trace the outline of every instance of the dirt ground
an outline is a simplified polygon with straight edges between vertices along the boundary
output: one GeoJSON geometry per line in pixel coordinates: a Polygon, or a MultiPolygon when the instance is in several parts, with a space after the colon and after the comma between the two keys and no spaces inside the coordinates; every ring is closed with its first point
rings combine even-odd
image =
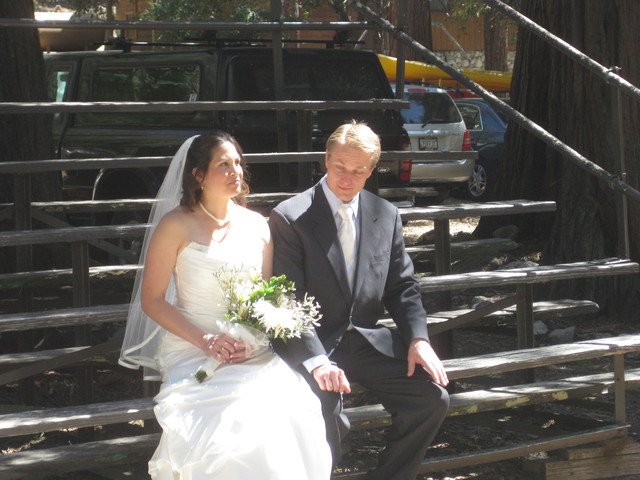
{"type": "MultiPolygon", "coordinates": [[[[447,456],[462,452],[474,452],[482,449],[516,444],[520,441],[530,440],[534,433],[542,431],[562,431],[578,424],[600,424],[611,421],[613,417],[612,399],[604,395],[590,397],[588,409],[584,403],[567,405],[555,404],[447,419],[428,453],[429,457],[447,456]]],[[[110,363],[96,367],[94,375],[96,401],[106,401],[138,397],[142,395],[141,385],[135,373],[110,363]]],[[[523,472],[523,458],[451,471],[445,471],[424,475],[420,480],[534,480],[523,472]]],[[[74,371],[70,369],[34,377],[34,404],[53,407],[72,404],[76,389],[74,371]]],[[[639,326],[623,320],[594,315],[587,318],[558,320],[546,323],[550,330],[576,326],[576,340],[627,333],[636,333],[639,326]]],[[[515,337],[472,331],[456,331],[453,339],[456,356],[466,356],[515,349],[515,337]]],[[[378,452],[382,449],[384,432],[351,432],[351,450],[341,463],[343,471],[363,470],[372,465],[378,452]]],[[[19,437],[0,440],[0,449],[3,453],[30,448],[43,448],[74,442],[80,432],[53,432],[29,437],[19,437]]],[[[457,263],[453,268],[466,271],[515,260],[539,260],[539,248],[525,241],[514,251],[491,258],[476,258],[457,263]]],[[[51,476],[46,480],[96,480],[122,478],[146,478],[145,463],[98,472],[79,472],[62,476],[51,476]]],[[[545,369],[536,375],[546,378],[593,373],[611,369],[609,360],[577,363],[545,369]]],[[[630,391],[627,396],[628,402],[627,415],[632,438],[637,439],[640,435],[640,391],[630,391]]],[[[130,435],[142,434],[141,423],[121,426],[107,426],[94,429],[92,433],[98,439],[126,433],[130,435]]],[[[431,221],[408,222],[405,228],[409,245],[429,237],[432,227],[431,221]]],[[[19,389],[17,385],[0,386],[0,406],[7,413],[19,403],[19,389]]],[[[469,218],[452,223],[451,232],[454,238],[461,239],[472,235],[479,219],[469,218]]],[[[640,356],[627,356],[628,368],[640,368],[640,356]]],[[[478,385],[460,382],[455,390],[473,389],[478,385]]],[[[497,376],[487,381],[508,382],[510,378],[497,376]]],[[[481,293],[487,297],[493,297],[501,293],[493,290],[481,293]]],[[[636,476],[612,477],[617,480],[628,480],[640,478],[636,476]]],[[[458,297],[455,302],[472,302],[473,298],[458,297]]],[[[547,337],[536,337],[539,345],[545,344],[547,337]]],[[[353,398],[348,401],[355,404],[367,398],[353,398]]],[[[11,340],[3,336],[0,340],[0,351],[3,342],[11,340]]],[[[540,458],[545,454],[534,454],[531,458],[540,458]]],[[[102,332],[108,336],[113,332],[102,332]]]]}

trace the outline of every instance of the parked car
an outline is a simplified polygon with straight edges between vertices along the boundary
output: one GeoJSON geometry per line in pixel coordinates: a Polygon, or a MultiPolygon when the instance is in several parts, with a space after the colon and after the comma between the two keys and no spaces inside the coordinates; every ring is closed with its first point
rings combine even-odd
{"type": "MultiPolygon", "coordinates": [[[[408,109],[401,110],[401,114],[414,151],[441,151],[462,152],[471,151],[470,135],[458,109],[446,90],[436,87],[426,86],[404,85],[404,99],[409,101],[411,105],[408,109]]],[[[449,190],[458,188],[469,179],[474,167],[475,160],[471,157],[458,160],[431,159],[427,160],[413,160],[410,184],[414,186],[431,186],[440,192],[443,199],[447,197],[449,190]]],[[[395,83],[391,86],[395,90],[395,83]]]]}
{"type": "MultiPolygon", "coordinates": [[[[104,102],[131,101],[271,101],[275,99],[272,49],[268,47],[238,47],[227,46],[203,50],[182,50],[170,52],[130,52],[116,51],[45,54],[50,96],[52,101],[104,102]]],[[[295,112],[287,112],[285,122],[277,122],[276,111],[195,111],[134,113],[114,111],[55,115],[54,134],[58,156],[62,158],[97,158],[172,155],[187,137],[214,129],[223,129],[234,135],[247,153],[280,152],[278,130],[285,130],[286,151],[297,151],[297,118],[295,112]]],[[[330,49],[292,49],[283,49],[284,100],[306,100],[345,101],[394,98],[390,85],[375,54],[365,51],[330,49]]],[[[86,199],[154,197],[166,170],[162,168],[126,168],[97,171],[69,171],[64,174],[65,198],[86,199]]],[[[409,141],[399,112],[390,110],[344,110],[313,111],[311,149],[324,152],[326,139],[339,125],[353,118],[364,121],[380,136],[383,151],[410,150],[409,141]]],[[[257,192],[294,191],[303,186],[296,163],[249,164],[252,189],[257,192]]],[[[377,178],[381,187],[405,186],[409,180],[409,168],[400,161],[380,161],[377,178]]],[[[322,165],[315,164],[313,173],[316,177],[322,173],[322,165]]]]}
{"type": "Polygon", "coordinates": [[[464,98],[454,100],[463,118],[471,137],[472,148],[477,151],[479,156],[466,186],[462,191],[464,196],[472,200],[483,201],[494,199],[495,195],[495,187],[504,151],[504,138],[507,122],[500,112],[496,111],[484,100],[480,98],[464,98]]]}

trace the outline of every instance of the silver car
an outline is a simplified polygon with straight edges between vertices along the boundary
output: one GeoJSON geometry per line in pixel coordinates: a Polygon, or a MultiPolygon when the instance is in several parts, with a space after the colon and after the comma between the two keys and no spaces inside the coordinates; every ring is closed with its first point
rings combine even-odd
{"type": "MultiPolygon", "coordinates": [[[[401,111],[404,121],[404,127],[410,138],[413,151],[471,152],[471,138],[456,104],[445,90],[437,87],[406,85],[404,89],[404,99],[410,101],[411,107],[401,111]]],[[[442,158],[423,160],[412,160],[411,182],[412,186],[430,186],[447,195],[449,190],[468,180],[474,169],[475,160],[472,156],[455,160],[442,158]]]]}

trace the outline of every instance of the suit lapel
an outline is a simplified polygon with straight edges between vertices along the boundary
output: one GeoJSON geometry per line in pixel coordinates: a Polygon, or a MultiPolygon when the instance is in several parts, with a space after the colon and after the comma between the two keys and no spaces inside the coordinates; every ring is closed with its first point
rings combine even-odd
{"type": "Polygon", "coordinates": [[[320,184],[315,187],[314,196],[311,206],[311,218],[315,219],[315,224],[313,230],[313,234],[316,239],[333,270],[337,279],[341,289],[347,298],[351,298],[351,293],[347,278],[344,258],[338,241],[336,225],[330,207],[320,184]]]}
{"type": "Polygon", "coordinates": [[[360,210],[358,218],[360,232],[358,250],[354,290],[354,298],[358,291],[362,286],[366,279],[366,275],[362,275],[360,271],[365,269],[370,264],[375,251],[375,247],[378,243],[381,236],[380,227],[378,223],[378,213],[373,207],[373,202],[370,201],[371,195],[368,191],[362,191],[360,198],[360,210]]]}

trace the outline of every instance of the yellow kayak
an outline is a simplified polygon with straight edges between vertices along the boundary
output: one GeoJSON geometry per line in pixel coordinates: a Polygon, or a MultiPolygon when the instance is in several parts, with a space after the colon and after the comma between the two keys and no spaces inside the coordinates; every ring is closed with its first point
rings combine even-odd
{"type": "MultiPolygon", "coordinates": [[[[407,60],[405,63],[405,80],[411,82],[418,82],[435,84],[439,86],[448,87],[454,87],[459,86],[465,88],[459,82],[436,66],[417,61],[407,60]]],[[[488,90],[494,92],[509,92],[512,75],[510,72],[470,69],[463,68],[460,72],[468,77],[488,90]]],[[[395,81],[397,58],[379,54],[377,55],[387,76],[391,81],[395,81]]]]}

